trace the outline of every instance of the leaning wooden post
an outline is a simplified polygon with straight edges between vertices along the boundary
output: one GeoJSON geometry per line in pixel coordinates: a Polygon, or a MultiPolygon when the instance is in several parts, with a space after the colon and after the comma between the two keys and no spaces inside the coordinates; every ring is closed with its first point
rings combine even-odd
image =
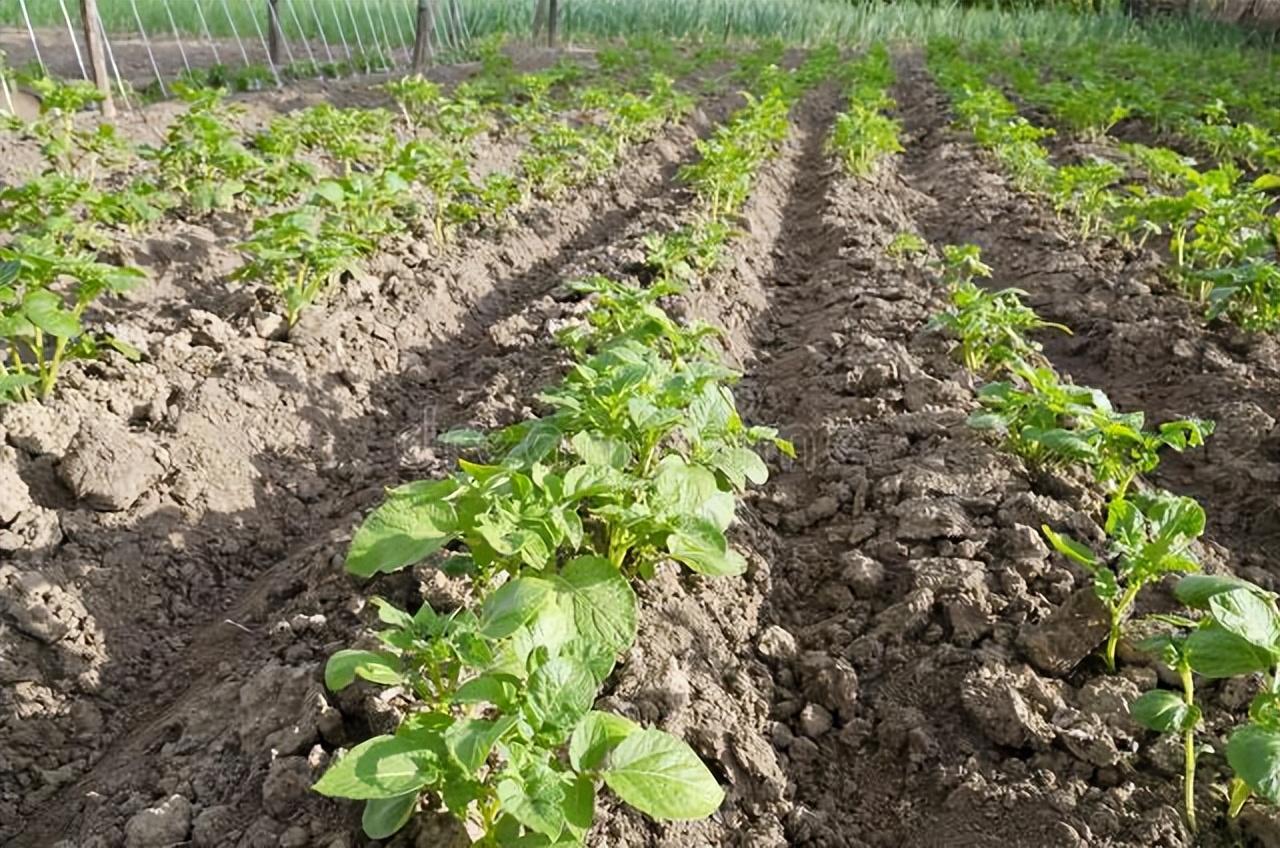
{"type": "Polygon", "coordinates": [[[549,0],[548,9],[548,18],[547,22],[548,30],[548,46],[552,48],[556,46],[557,39],[558,19],[558,0],[549,0]]]}
{"type": "Polygon", "coordinates": [[[417,17],[412,62],[412,67],[414,71],[420,72],[430,60],[433,51],[432,42],[434,35],[434,11],[432,7],[433,0],[418,0],[417,7],[417,17]]]}
{"type": "Polygon", "coordinates": [[[94,80],[103,97],[101,104],[102,114],[106,117],[113,117],[116,113],[101,36],[102,31],[96,0],[80,0],[80,8],[86,44],[94,80]]]}
{"type": "Polygon", "coordinates": [[[283,36],[280,26],[278,10],[278,0],[267,0],[268,22],[268,52],[270,63],[275,66],[281,66],[280,52],[283,36]]]}
{"type": "Polygon", "coordinates": [[[546,25],[547,11],[548,0],[535,0],[534,5],[533,18],[531,26],[531,41],[536,44],[540,38],[546,25]]]}

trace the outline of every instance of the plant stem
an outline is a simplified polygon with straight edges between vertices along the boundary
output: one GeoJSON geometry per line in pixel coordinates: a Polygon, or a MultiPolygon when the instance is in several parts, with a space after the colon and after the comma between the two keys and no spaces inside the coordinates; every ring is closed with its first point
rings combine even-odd
{"type": "Polygon", "coordinates": [[[1105,652],[1105,659],[1109,673],[1114,673],[1116,669],[1115,654],[1121,632],[1121,624],[1126,614],[1136,598],[1142,584],[1135,583],[1127,587],[1117,604],[1111,610],[1111,625],[1105,652]]]}
{"type": "MultiPolygon", "coordinates": [[[[1194,833],[1197,829],[1195,806],[1195,779],[1196,765],[1195,726],[1193,724],[1184,730],[1183,736],[1184,750],[1184,807],[1186,819],[1189,829],[1194,833]]],[[[1178,668],[1183,688],[1184,702],[1188,708],[1194,708],[1194,681],[1190,666],[1184,660],[1178,668]]]]}

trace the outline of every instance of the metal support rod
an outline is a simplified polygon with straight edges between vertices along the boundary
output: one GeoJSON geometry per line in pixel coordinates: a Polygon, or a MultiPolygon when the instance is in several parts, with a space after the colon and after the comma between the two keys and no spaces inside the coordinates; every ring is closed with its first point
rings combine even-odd
{"type": "Polygon", "coordinates": [[[286,0],[286,3],[303,44],[306,53],[313,70],[318,74],[319,71],[317,59],[313,51],[308,37],[297,14],[293,0],[286,0]]]}
{"type": "Polygon", "coordinates": [[[65,0],[59,0],[59,4],[80,71],[83,79],[90,80],[90,76],[86,68],[66,4],[65,0]]]}
{"type": "Polygon", "coordinates": [[[93,4],[93,18],[97,33],[105,49],[107,58],[116,79],[117,89],[128,110],[133,111],[133,107],[129,97],[127,88],[122,78],[105,26],[97,12],[95,0],[93,4]]]}
{"type": "Polygon", "coordinates": [[[192,0],[193,4],[198,16],[203,34],[211,49],[215,65],[222,65],[218,51],[216,43],[212,37],[208,24],[199,0],[192,0]]]}
{"type": "Polygon", "coordinates": [[[266,36],[260,24],[256,15],[250,14],[250,18],[253,23],[255,30],[264,49],[267,53],[267,62],[278,88],[283,87],[283,81],[278,69],[277,63],[271,58],[266,36]]]}
{"type": "Polygon", "coordinates": [[[80,0],[80,8],[84,35],[94,81],[103,97],[101,105],[102,114],[106,117],[113,117],[116,111],[103,52],[103,42],[100,37],[101,23],[99,19],[96,0],[80,0]]]}
{"type": "Polygon", "coordinates": [[[366,51],[365,50],[363,40],[360,34],[358,23],[350,0],[345,0],[346,9],[353,29],[357,44],[357,48],[361,58],[362,62],[367,61],[366,51]]]}
{"type": "Polygon", "coordinates": [[[42,74],[46,74],[47,70],[44,63],[39,49],[38,42],[29,14],[25,0],[19,0],[20,8],[25,21],[28,32],[33,48],[37,62],[41,70],[42,74]]]}
{"type": "Polygon", "coordinates": [[[337,0],[330,0],[330,4],[334,14],[334,18],[345,52],[348,62],[352,59],[352,52],[346,36],[337,4],[337,0]]]}
{"type": "Polygon", "coordinates": [[[132,10],[148,56],[151,65],[162,96],[167,97],[168,93],[165,85],[149,39],[145,29],[135,0],[130,0],[132,10]]]}
{"type": "Polygon", "coordinates": [[[188,74],[192,74],[192,68],[185,50],[174,15],[173,16],[170,0],[163,0],[163,4],[167,15],[170,21],[176,45],[179,51],[182,63],[188,74]]]}
{"type": "Polygon", "coordinates": [[[222,0],[222,5],[229,24],[237,43],[245,68],[249,67],[251,63],[248,56],[247,51],[242,40],[227,2],[227,0],[222,0]]]}
{"type": "Polygon", "coordinates": [[[321,19],[318,10],[318,0],[311,0],[310,7],[321,40],[326,54],[327,60],[330,64],[334,63],[335,59],[321,19]]]}

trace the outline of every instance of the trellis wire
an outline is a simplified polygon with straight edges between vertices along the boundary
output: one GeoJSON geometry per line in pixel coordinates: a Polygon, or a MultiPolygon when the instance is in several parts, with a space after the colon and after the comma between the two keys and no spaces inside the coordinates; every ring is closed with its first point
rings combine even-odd
{"type": "Polygon", "coordinates": [[[170,0],[163,0],[163,4],[167,15],[171,24],[174,38],[185,69],[188,74],[192,74],[192,69],[187,56],[178,28],[176,21],[173,15],[170,0]]]}
{"type": "Polygon", "coordinates": [[[63,17],[66,24],[68,33],[82,77],[87,80],[90,78],[85,65],[66,4],[64,0],[58,0],[63,17]]]}
{"type": "Polygon", "coordinates": [[[37,38],[33,27],[31,21],[25,0],[19,0],[19,4],[26,24],[37,62],[40,68],[42,73],[47,73],[39,48],[37,38]]]}
{"type": "Polygon", "coordinates": [[[205,38],[208,42],[211,49],[215,64],[221,64],[221,59],[218,52],[216,44],[213,39],[205,16],[199,0],[192,0],[194,6],[202,28],[205,38]]]}
{"type": "Polygon", "coordinates": [[[143,40],[144,46],[161,92],[162,96],[168,97],[168,93],[165,85],[149,39],[144,26],[135,0],[130,0],[131,7],[141,35],[143,40]]]}
{"type": "Polygon", "coordinates": [[[348,62],[352,59],[352,52],[341,21],[341,17],[336,0],[330,0],[330,7],[333,12],[335,21],[345,52],[348,62]]]}
{"type": "MultiPolygon", "coordinates": [[[[266,55],[267,63],[278,88],[283,86],[283,81],[271,52],[265,35],[256,15],[251,15],[250,17],[266,55]]],[[[249,64],[246,58],[246,65],[249,64]]]]}
{"type": "Polygon", "coordinates": [[[309,38],[308,38],[295,9],[292,0],[283,0],[286,4],[297,28],[304,48],[310,62],[313,70],[318,72],[318,63],[312,49],[309,38]]]}
{"type": "Polygon", "coordinates": [[[334,62],[334,56],[323,25],[319,15],[317,2],[312,2],[310,6],[325,52],[328,62],[332,65],[334,62]]]}
{"type": "Polygon", "coordinates": [[[250,62],[245,47],[230,11],[227,0],[220,0],[233,34],[235,38],[245,66],[249,66],[250,62]]]}
{"type": "Polygon", "coordinates": [[[120,73],[111,42],[100,16],[97,20],[97,28],[103,43],[107,58],[115,77],[119,94],[128,109],[132,112],[133,108],[131,100],[128,95],[125,83],[120,73]]]}

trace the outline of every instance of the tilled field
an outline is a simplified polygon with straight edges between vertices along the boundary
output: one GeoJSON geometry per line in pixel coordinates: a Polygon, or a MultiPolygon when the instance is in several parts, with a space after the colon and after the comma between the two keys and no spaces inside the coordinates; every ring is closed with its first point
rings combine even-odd
{"type": "MultiPolygon", "coordinates": [[[[978,385],[954,359],[951,340],[926,326],[945,296],[930,262],[944,243],[977,242],[999,283],[1020,286],[1043,317],[1072,326],[1073,337],[1044,337],[1048,358],[1063,372],[1158,420],[1196,414],[1219,423],[1209,447],[1167,460],[1153,481],[1201,500],[1211,519],[1201,560],[1273,588],[1265,556],[1276,540],[1280,443],[1274,428],[1280,358],[1270,337],[1212,328],[1157,280],[1158,254],[1065,237],[1051,212],[1017,194],[967,135],[951,128],[946,102],[915,52],[900,53],[894,90],[906,147],[864,179],[845,175],[825,147],[844,99],[835,84],[817,85],[795,105],[788,139],[756,181],[725,261],[671,307],[727,329],[726,360],[746,374],[735,390],[746,419],[776,426],[797,445],[797,459],[771,458],[772,478],[742,504],[729,539],[749,564],[742,577],[698,578],[670,564],[640,585],[639,642],[621,660],[598,706],[685,738],[728,793],[711,819],[660,825],[604,799],[589,842],[602,846],[1113,846],[1275,844],[1280,822],[1255,805],[1233,824],[1207,813],[1198,844],[1181,825],[1178,741],[1139,728],[1127,706],[1163,672],[1135,653],[1110,677],[1088,656],[1106,634],[1085,573],[1051,554],[1038,528],[1046,522],[1096,540],[1102,497],[1079,475],[1033,472],[966,423],[978,385]],[[898,260],[884,251],[904,231],[930,242],[929,254],[898,260]]],[[[619,280],[643,274],[644,235],[680,222],[695,202],[676,172],[741,101],[740,95],[705,95],[691,117],[631,151],[614,176],[525,211],[521,227],[465,236],[443,253],[398,241],[281,339],[253,293],[224,287],[236,259],[210,229],[189,224],[127,249],[159,279],[154,291],[112,311],[110,327],[147,354],[141,365],[111,359],[72,367],[53,401],[4,408],[0,460],[0,838],[17,847],[360,845],[358,809],[310,792],[334,750],[395,727],[394,706],[373,687],[325,692],[324,660],[370,629],[372,593],[408,608],[456,603],[457,583],[424,566],[362,586],[341,568],[353,529],[391,485],[446,474],[457,453],[434,439],[449,428],[509,425],[537,409],[535,395],[569,365],[552,334],[584,313],[562,284],[599,273],[619,280]]],[[[423,814],[388,845],[467,844],[457,825],[423,814]]],[[[1201,697],[1238,710],[1250,695],[1234,683],[1203,686],[1201,697]]],[[[1222,763],[1203,759],[1202,805],[1218,805],[1209,782],[1222,763]]]]}

